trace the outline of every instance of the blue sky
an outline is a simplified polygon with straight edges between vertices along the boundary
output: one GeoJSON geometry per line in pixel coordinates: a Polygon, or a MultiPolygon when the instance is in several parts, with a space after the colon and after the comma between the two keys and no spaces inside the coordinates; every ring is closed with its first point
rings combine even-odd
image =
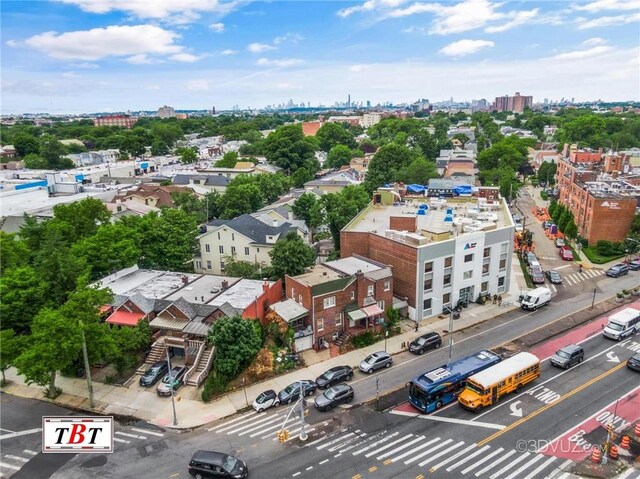
{"type": "Polygon", "coordinates": [[[470,100],[520,92],[534,97],[534,101],[574,97],[578,100],[640,100],[640,2],[634,0],[537,1],[499,2],[488,0],[455,0],[440,2],[413,0],[322,1],[120,0],[77,0],[21,1],[3,0],[1,17],[3,114],[34,112],[70,113],[156,109],[165,103],[179,109],[198,109],[264,106],[288,101],[330,104],[351,94],[352,101],[409,102],[423,97],[435,101],[451,98],[470,100]]]}

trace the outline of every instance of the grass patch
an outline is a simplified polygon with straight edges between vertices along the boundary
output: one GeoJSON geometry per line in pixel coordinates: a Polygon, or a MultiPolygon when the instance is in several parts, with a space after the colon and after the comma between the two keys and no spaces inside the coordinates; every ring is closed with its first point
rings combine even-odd
{"type": "Polygon", "coordinates": [[[595,264],[602,264],[622,258],[626,255],[623,254],[621,255],[603,256],[599,254],[595,248],[591,247],[587,247],[582,249],[582,251],[591,262],[595,264]]]}
{"type": "Polygon", "coordinates": [[[518,251],[517,256],[519,260],[521,268],[523,272],[527,287],[530,288],[534,288],[534,287],[528,268],[525,263],[522,254],[518,251]]]}

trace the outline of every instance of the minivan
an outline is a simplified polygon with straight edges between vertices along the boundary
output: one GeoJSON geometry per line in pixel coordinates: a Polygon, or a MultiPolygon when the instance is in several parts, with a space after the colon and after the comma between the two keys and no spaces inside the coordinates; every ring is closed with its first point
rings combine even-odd
{"type": "Polygon", "coordinates": [[[555,366],[567,369],[582,362],[584,358],[584,351],[581,345],[571,344],[564,347],[555,353],[550,359],[550,363],[555,366]]]}
{"type": "Polygon", "coordinates": [[[199,450],[192,457],[188,467],[188,473],[197,478],[225,478],[244,479],[248,477],[248,469],[246,464],[242,461],[233,456],[224,453],[211,451],[199,450]]]}
{"type": "Polygon", "coordinates": [[[607,325],[603,328],[603,335],[608,338],[620,341],[626,337],[630,336],[640,329],[640,311],[633,308],[625,308],[625,309],[609,317],[607,325]]]}

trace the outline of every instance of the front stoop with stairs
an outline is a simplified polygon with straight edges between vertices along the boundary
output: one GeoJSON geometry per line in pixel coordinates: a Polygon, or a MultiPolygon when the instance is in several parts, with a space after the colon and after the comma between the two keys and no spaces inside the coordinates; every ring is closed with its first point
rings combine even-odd
{"type": "Polygon", "coordinates": [[[344,331],[342,331],[338,337],[333,343],[340,347],[342,346],[349,340],[351,336],[348,332],[344,331]]]}
{"type": "Polygon", "coordinates": [[[195,365],[190,370],[191,374],[188,374],[188,378],[185,384],[198,387],[203,383],[212,366],[214,355],[214,348],[211,349],[205,349],[199,357],[195,365]]]}

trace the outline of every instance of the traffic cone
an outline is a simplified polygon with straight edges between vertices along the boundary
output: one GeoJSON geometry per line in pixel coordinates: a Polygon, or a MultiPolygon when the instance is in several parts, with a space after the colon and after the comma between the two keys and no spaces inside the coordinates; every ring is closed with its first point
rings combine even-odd
{"type": "Polygon", "coordinates": [[[613,460],[617,460],[618,458],[618,451],[617,446],[613,445],[612,445],[610,450],[609,453],[609,457],[613,460]]]}
{"type": "Polygon", "coordinates": [[[600,463],[602,454],[600,448],[596,446],[592,448],[591,461],[594,463],[600,463]]]}
{"type": "Polygon", "coordinates": [[[635,426],[634,431],[635,436],[636,436],[640,437],[640,422],[637,422],[635,426]]]}
{"type": "Polygon", "coordinates": [[[620,447],[624,449],[630,449],[630,439],[628,435],[624,435],[626,436],[623,436],[621,441],[620,443],[620,447]]]}

